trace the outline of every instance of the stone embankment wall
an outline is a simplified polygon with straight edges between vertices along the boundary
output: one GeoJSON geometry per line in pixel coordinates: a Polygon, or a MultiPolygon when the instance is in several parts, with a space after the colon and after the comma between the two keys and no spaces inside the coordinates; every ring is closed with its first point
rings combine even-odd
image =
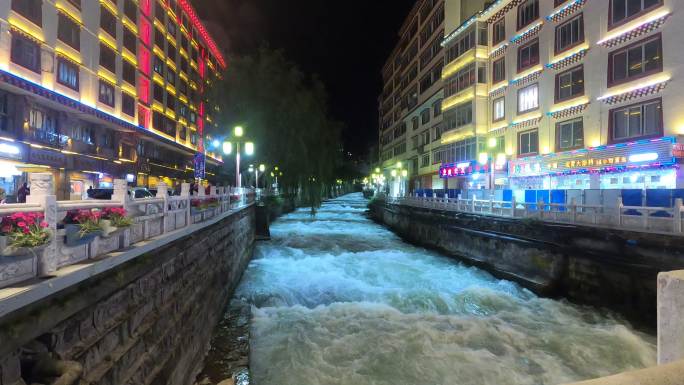
{"type": "Polygon", "coordinates": [[[74,288],[57,293],[52,297],[8,315],[0,320],[0,385],[31,383],[50,383],[50,377],[61,377],[70,368],[76,380],[61,383],[114,385],[135,384],[162,384],[179,385],[192,384],[201,367],[215,326],[219,320],[252,255],[254,239],[254,207],[250,206],[221,220],[107,272],[93,277],[74,288]]]}
{"type": "Polygon", "coordinates": [[[545,223],[538,221],[495,217],[408,207],[375,202],[370,205],[372,218],[386,225],[408,241],[441,251],[484,269],[498,277],[515,281],[541,295],[553,297],[563,297],[577,303],[608,307],[619,312],[632,321],[653,330],[656,324],[657,272],[684,269],[684,244],[681,237],[569,225],[545,223]]]}

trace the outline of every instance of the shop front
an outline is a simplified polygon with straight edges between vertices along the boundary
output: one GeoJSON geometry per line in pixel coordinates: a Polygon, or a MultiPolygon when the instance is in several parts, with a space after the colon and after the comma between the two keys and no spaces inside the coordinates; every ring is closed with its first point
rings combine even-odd
{"type": "Polygon", "coordinates": [[[478,161],[472,160],[471,161],[454,163],[442,164],[440,168],[439,175],[444,181],[444,188],[450,190],[471,190],[488,189],[493,185],[497,188],[501,188],[506,187],[500,183],[505,183],[506,177],[506,162],[498,162],[494,164],[494,172],[492,175],[492,163],[488,162],[482,165],[478,161]]]}
{"type": "Polygon", "coordinates": [[[676,143],[673,137],[643,140],[597,147],[566,152],[511,160],[509,164],[509,183],[512,190],[628,189],[671,189],[683,186],[679,176],[678,160],[684,153],[684,148],[680,149],[681,145],[676,143]]]}

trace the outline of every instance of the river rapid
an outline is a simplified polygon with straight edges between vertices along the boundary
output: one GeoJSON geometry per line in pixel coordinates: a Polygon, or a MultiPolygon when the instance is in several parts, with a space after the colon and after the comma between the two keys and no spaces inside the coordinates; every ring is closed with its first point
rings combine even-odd
{"type": "Polygon", "coordinates": [[[391,232],[363,216],[367,202],[360,194],[352,194],[325,203],[314,218],[306,208],[287,215],[272,224],[270,241],[260,243],[236,293],[252,304],[250,367],[255,385],[509,385],[558,384],[602,376],[655,364],[656,350],[654,338],[634,330],[622,320],[607,311],[541,298],[512,282],[496,279],[483,270],[465,266],[451,258],[405,243],[391,232]]]}

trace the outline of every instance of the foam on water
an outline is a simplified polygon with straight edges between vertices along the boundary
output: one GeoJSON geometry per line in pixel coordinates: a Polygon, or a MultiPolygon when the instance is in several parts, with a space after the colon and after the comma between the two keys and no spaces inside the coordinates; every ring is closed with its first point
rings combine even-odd
{"type": "Polygon", "coordinates": [[[306,210],[299,210],[274,223],[271,229],[273,240],[260,244],[236,294],[254,304],[251,364],[256,385],[409,384],[443,385],[452,384],[554,384],[596,377],[655,364],[654,338],[632,330],[622,321],[605,312],[539,297],[511,282],[496,279],[482,270],[464,266],[439,254],[406,244],[392,233],[364,217],[366,200],[355,194],[326,203],[314,218],[306,210]]]}

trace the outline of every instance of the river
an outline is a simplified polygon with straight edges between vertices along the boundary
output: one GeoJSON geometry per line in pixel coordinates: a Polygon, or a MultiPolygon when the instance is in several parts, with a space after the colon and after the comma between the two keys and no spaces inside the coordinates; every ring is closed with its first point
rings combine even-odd
{"type": "Polygon", "coordinates": [[[314,218],[307,210],[299,210],[276,221],[271,228],[272,240],[258,244],[255,255],[235,295],[252,303],[250,363],[254,385],[452,385],[478,385],[557,384],[602,376],[655,364],[656,351],[655,338],[632,329],[625,321],[607,311],[539,297],[515,283],[495,278],[483,270],[463,265],[451,258],[405,243],[391,232],[363,216],[367,202],[360,194],[352,194],[325,203],[314,218]]]}

